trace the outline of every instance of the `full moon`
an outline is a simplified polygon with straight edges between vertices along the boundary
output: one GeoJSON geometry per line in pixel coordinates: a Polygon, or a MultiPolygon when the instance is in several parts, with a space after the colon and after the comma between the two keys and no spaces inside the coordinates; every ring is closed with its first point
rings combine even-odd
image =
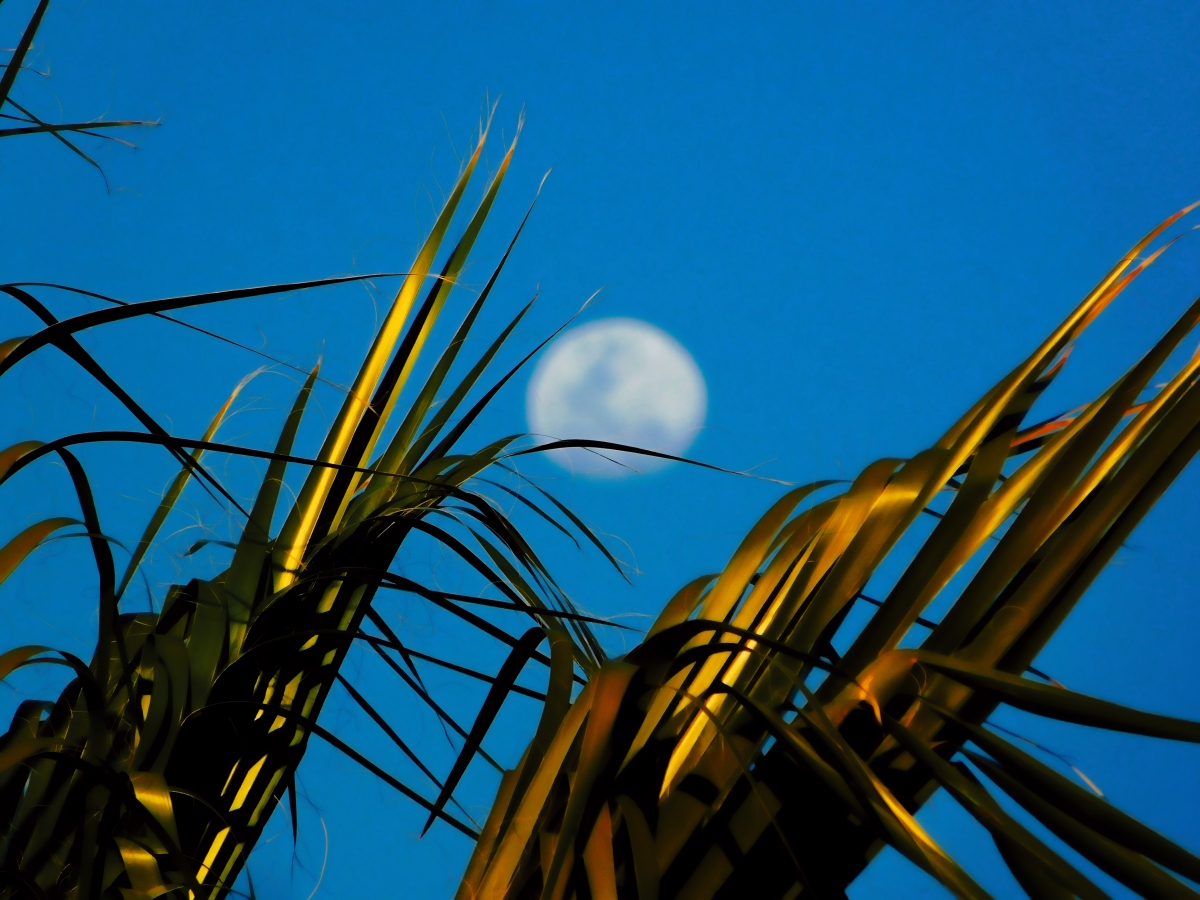
{"type": "MultiPolygon", "coordinates": [[[[609,441],[679,456],[690,446],[704,422],[707,403],[706,385],[698,366],[686,349],[667,333],[643,321],[625,318],[603,319],[569,331],[553,343],[536,368],[528,386],[526,406],[530,429],[540,442],[576,438],[609,441]]],[[[575,473],[598,477],[615,477],[662,468],[668,461],[624,452],[573,448],[548,451],[554,462],[575,473]]]]}

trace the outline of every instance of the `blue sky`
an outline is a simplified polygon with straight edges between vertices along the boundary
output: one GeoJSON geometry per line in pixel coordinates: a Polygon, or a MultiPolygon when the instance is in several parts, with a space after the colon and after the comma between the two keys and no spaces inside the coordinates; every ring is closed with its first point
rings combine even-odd
{"type": "MultiPolygon", "coordinates": [[[[57,281],[128,299],[407,267],[490,101],[501,98],[493,131],[511,136],[522,109],[527,119],[511,174],[477,255],[481,282],[548,169],[553,170],[483,326],[493,331],[536,292],[540,302],[515,336],[514,359],[603,289],[590,317],[625,316],[647,320],[687,346],[708,380],[708,420],[692,454],[712,463],[794,481],[852,475],[873,459],[921,450],[1046,333],[1132,243],[1160,219],[1200,196],[1199,9],[1193,4],[495,4],[157,3],[61,0],[49,10],[31,64],[14,97],[47,119],[142,117],[162,124],[131,135],[138,149],[88,143],[112,185],[46,137],[0,145],[3,280],[57,281]]],[[[1038,663],[1073,689],[1200,719],[1197,596],[1200,476],[1185,471],[1038,663]]],[[[596,612],[652,614],[682,582],[722,566],[743,533],[779,492],[777,485],[675,467],[646,478],[594,483],[557,476],[555,490],[638,566],[629,588],[599,560],[534,530],[571,594],[596,612]]],[[[469,847],[456,834],[435,831],[418,843],[418,811],[345,761],[315,747],[301,776],[307,795],[296,856],[279,820],[252,867],[261,897],[308,897],[329,849],[319,896],[344,898],[383,891],[399,874],[407,896],[450,896],[469,847]]],[[[152,322],[86,335],[85,344],[150,411],[180,434],[197,434],[256,357],[152,322]]],[[[1200,782],[1194,749],[1024,721],[1009,723],[1070,756],[1118,803],[1194,849],[1200,782]]],[[[360,287],[192,312],[188,319],[303,366],[324,354],[327,377],[345,382],[372,335],[377,303],[360,287]]],[[[1043,410],[1049,415],[1101,391],[1176,317],[1200,286],[1200,251],[1185,239],[1089,332],[1043,410]]],[[[82,544],[49,546],[0,589],[0,634],[80,649],[94,640],[94,606],[82,544]]],[[[45,353],[0,382],[5,442],[128,423],[84,376],[45,353]]],[[[136,449],[87,452],[107,531],[135,541],[172,469],[164,455],[136,449]]],[[[155,590],[222,560],[181,551],[228,526],[199,494],[178,514],[146,572],[155,590]]],[[[997,897],[1017,896],[988,840],[938,800],[922,816],[997,897]]],[[[36,517],[72,510],[66,479],[49,467],[5,488],[5,537],[36,517]]],[[[269,444],[295,387],[271,373],[255,380],[225,439],[269,444]]],[[[856,898],[936,895],[925,877],[886,853],[850,893],[856,898]]],[[[524,429],[522,377],[472,433],[478,442],[524,429]]],[[[400,769],[348,705],[332,703],[327,720],[400,769]]],[[[0,46],[12,46],[31,3],[12,0],[0,12],[0,46]]],[[[419,610],[396,604],[392,611],[435,642],[453,638],[419,610]]],[[[528,719],[517,710],[494,752],[518,754],[528,719]]],[[[3,338],[34,329],[24,312],[2,307],[3,338]]],[[[404,565],[452,581],[441,560],[416,552],[404,565]]],[[[60,295],[48,298],[61,316],[91,307],[60,295]]],[[[470,784],[484,810],[492,783],[483,771],[470,784]]],[[[315,450],[319,415],[306,435],[315,450]]]]}

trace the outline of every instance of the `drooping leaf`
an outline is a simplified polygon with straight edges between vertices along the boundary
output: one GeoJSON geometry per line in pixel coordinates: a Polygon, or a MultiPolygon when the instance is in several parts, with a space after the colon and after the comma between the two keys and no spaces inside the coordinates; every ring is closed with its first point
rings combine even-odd
{"type": "Polygon", "coordinates": [[[1014,778],[1064,812],[1083,822],[1120,845],[1140,853],[1194,881],[1200,881],[1200,859],[1090,791],[1085,790],[996,734],[957,717],[951,717],[955,723],[966,730],[972,741],[991,755],[1014,778]]]}
{"type": "Polygon", "coordinates": [[[970,760],[1004,791],[1063,840],[1099,868],[1144,897],[1159,898],[1195,898],[1199,895],[1141,856],[1102,836],[1026,788],[1000,768],[981,756],[967,752],[970,760]]]}
{"type": "Polygon", "coordinates": [[[442,809],[458,784],[499,712],[503,703],[532,652],[545,637],[544,633],[539,627],[527,631],[510,653],[500,670],[445,781],[434,804],[434,808],[421,833],[426,833],[436,817],[438,810],[442,809]]]}
{"type": "Polygon", "coordinates": [[[53,517],[29,526],[3,546],[0,550],[0,583],[3,583],[28,555],[35,549],[53,532],[65,527],[85,524],[78,520],[64,517],[53,517]]]}
{"type": "Polygon", "coordinates": [[[1117,731],[1200,744],[1200,723],[1141,711],[1088,696],[955,659],[927,653],[913,654],[924,666],[947,675],[977,690],[983,691],[1017,708],[1064,721],[1117,731]]]}

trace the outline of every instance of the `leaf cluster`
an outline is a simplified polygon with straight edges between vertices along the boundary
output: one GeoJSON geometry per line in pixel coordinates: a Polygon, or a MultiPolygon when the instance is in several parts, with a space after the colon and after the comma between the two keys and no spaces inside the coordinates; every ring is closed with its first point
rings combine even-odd
{"type": "MultiPolygon", "coordinates": [[[[315,457],[297,455],[293,447],[320,369],[309,371],[272,450],[241,447],[217,441],[218,430],[248,379],[239,383],[199,440],[172,436],[77,342],[77,333],[144,316],[363,279],[356,276],[128,303],[113,300],[103,309],[59,321],[25,284],[0,285],[0,291],[42,319],[42,331],[0,344],[0,378],[38,350],[57,349],[90,374],[136,418],[145,431],[92,432],[18,444],[0,452],[0,485],[50,456],[63,462],[79,499],[80,518],[55,517],[30,526],[0,549],[0,579],[60,529],[81,526],[96,560],[100,633],[90,664],[34,646],[5,656],[7,669],[56,661],[71,666],[74,675],[57,701],[22,703],[0,750],[0,896],[151,897],[171,892],[216,898],[228,892],[274,809],[287,793],[295,826],[295,774],[311,736],[327,741],[449,825],[474,838],[475,828],[444,808],[504,699],[513,692],[543,696],[514,684],[520,661],[552,662],[535,648],[545,633],[571,649],[567,669],[594,672],[606,658],[586,616],[578,612],[497,502],[480,491],[482,471],[502,463],[517,435],[496,440],[471,453],[459,449],[465,432],[531,353],[484,391],[479,382],[530,306],[523,307],[475,360],[455,366],[525,222],[456,330],[432,361],[423,383],[408,384],[500,190],[516,145],[509,147],[458,237],[441,252],[488,139],[486,127],[408,273],[315,457]],[[159,613],[123,613],[120,602],[165,522],[193,480],[244,518],[228,567],[214,577],[171,587],[159,613]],[[180,466],[119,578],[85,471],[72,448],[94,442],[148,444],[174,456],[180,466]],[[442,780],[341,673],[342,662],[354,643],[370,648],[465,744],[458,766],[442,780]],[[379,589],[406,592],[512,648],[511,664],[494,675],[407,648],[372,604],[379,589]],[[432,784],[420,790],[402,782],[316,722],[333,686],[341,685],[432,784]],[[449,593],[388,571],[403,543],[414,535],[436,542],[500,598],[449,593]],[[489,705],[469,733],[429,694],[416,660],[490,683],[489,705]],[[266,470],[250,508],[244,509],[206,464],[212,453],[264,459],[266,470]],[[278,531],[272,529],[289,465],[306,473],[278,531]],[[525,638],[479,614],[499,610],[535,626],[525,638]]],[[[596,537],[550,495],[539,490],[548,507],[503,484],[496,485],[565,534],[574,529],[603,549],[596,537]]]]}

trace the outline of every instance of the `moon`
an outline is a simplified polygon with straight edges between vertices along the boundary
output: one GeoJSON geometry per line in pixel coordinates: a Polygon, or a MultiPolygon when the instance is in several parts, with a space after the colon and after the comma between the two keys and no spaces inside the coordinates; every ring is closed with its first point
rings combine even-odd
{"type": "MultiPolygon", "coordinates": [[[[538,364],[527,388],[526,409],[530,430],[541,443],[572,438],[603,440],[680,456],[691,445],[704,422],[708,403],[704,376],[688,351],[666,332],[646,322],[629,318],[608,318],[573,329],[555,341],[538,364]]],[[[549,456],[564,469],[589,477],[611,478],[663,468],[669,461],[629,453],[573,448],[547,451],[549,456]]]]}

